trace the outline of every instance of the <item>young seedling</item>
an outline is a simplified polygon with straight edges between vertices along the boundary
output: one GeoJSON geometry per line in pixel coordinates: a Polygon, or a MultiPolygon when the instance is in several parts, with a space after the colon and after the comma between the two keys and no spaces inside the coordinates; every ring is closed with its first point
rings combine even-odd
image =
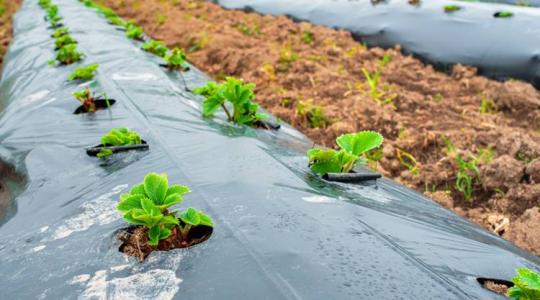
{"type": "Polygon", "coordinates": [[[57,5],[52,5],[52,4],[48,6],[47,11],[47,17],[52,27],[57,27],[61,19],[62,21],[62,19],[59,14],[59,10],[57,5]]]}
{"type": "Polygon", "coordinates": [[[126,128],[116,128],[118,129],[113,129],[105,135],[101,137],[101,143],[103,147],[97,155],[100,158],[109,156],[113,154],[113,151],[106,147],[117,146],[138,145],[142,143],[142,140],[139,134],[135,131],[131,131],[126,128]]]}
{"type": "Polygon", "coordinates": [[[296,113],[297,115],[305,118],[308,122],[311,128],[325,128],[331,124],[331,120],[326,116],[322,107],[314,104],[310,101],[299,101],[296,106],[296,113]]]}
{"type": "Polygon", "coordinates": [[[180,205],[183,201],[183,196],[191,191],[188,187],[181,185],[173,185],[169,186],[167,175],[165,174],[150,173],[145,176],[143,183],[134,186],[129,193],[122,194],[117,208],[127,222],[132,224],[145,226],[148,230],[148,244],[153,247],[158,247],[159,241],[169,237],[177,230],[179,231],[183,240],[187,239],[189,233],[194,227],[201,226],[213,227],[213,222],[211,218],[201,211],[193,208],[189,208],[177,215],[177,211],[171,211],[171,206],[180,205]]]}
{"type": "Polygon", "coordinates": [[[164,59],[166,63],[169,70],[181,71],[185,71],[189,68],[185,65],[186,63],[187,57],[183,49],[178,48],[174,48],[169,52],[165,55],[164,59]]]}
{"type": "Polygon", "coordinates": [[[445,6],[444,7],[444,11],[447,13],[455,12],[456,11],[461,10],[461,6],[455,5],[447,5],[445,6]]]}
{"type": "Polygon", "coordinates": [[[338,150],[330,149],[326,150],[315,148],[309,150],[307,154],[310,168],[314,172],[318,174],[337,173],[348,173],[357,165],[365,164],[367,162],[366,157],[366,153],[373,149],[379,148],[382,144],[384,140],[381,134],[371,131],[361,131],[361,132],[342,135],[335,140],[340,149],[338,150]]]}
{"type": "Polygon", "coordinates": [[[143,31],[142,27],[135,25],[132,23],[128,22],[125,27],[126,31],[126,36],[131,39],[138,40],[142,40],[143,35],[143,31]]]}
{"type": "Polygon", "coordinates": [[[499,18],[509,18],[513,16],[514,14],[512,12],[506,11],[499,11],[501,12],[496,12],[494,15],[494,17],[499,18]]]}
{"type": "Polygon", "coordinates": [[[69,35],[63,35],[55,39],[55,48],[58,49],[70,44],[76,44],[77,42],[69,35]]]}
{"type": "Polygon", "coordinates": [[[99,66],[98,64],[92,64],[90,65],[76,68],[69,76],[68,79],[70,81],[79,80],[83,80],[85,81],[93,79],[97,70],[99,66]]]}
{"type": "Polygon", "coordinates": [[[492,114],[497,112],[497,108],[495,102],[491,99],[489,99],[485,97],[484,96],[481,100],[480,107],[480,113],[483,114],[492,114]]]}
{"type": "Polygon", "coordinates": [[[160,57],[165,57],[169,50],[165,44],[164,42],[155,40],[149,40],[142,45],[142,49],[146,51],[154,54],[160,57]]]}
{"type": "Polygon", "coordinates": [[[314,33],[308,30],[304,30],[302,34],[302,39],[303,43],[308,44],[308,45],[312,44],[314,39],[314,33]]]}
{"type": "Polygon", "coordinates": [[[97,109],[95,101],[96,100],[93,94],[90,89],[91,88],[87,88],[82,90],[74,92],[72,95],[78,101],[79,101],[84,108],[85,112],[87,112],[91,113],[96,112],[97,109]]]}
{"type": "Polygon", "coordinates": [[[411,154],[403,150],[397,148],[396,153],[397,157],[401,165],[405,166],[411,173],[413,176],[417,176],[420,172],[420,168],[418,163],[415,157],[411,154]]]}
{"type": "Polygon", "coordinates": [[[65,27],[61,27],[57,29],[56,29],[52,35],[52,37],[56,39],[69,34],[69,30],[65,27]]]}
{"type": "Polygon", "coordinates": [[[370,90],[369,95],[374,101],[381,105],[389,104],[394,106],[394,101],[398,95],[391,93],[391,86],[387,84],[383,84],[381,89],[381,79],[382,73],[385,67],[391,62],[392,58],[390,54],[386,53],[378,62],[377,70],[372,73],[366,68],[362,68],[363,73],[370,90]]]}
{"type": "MultiPolygon", "coordinates": [[[[61,64],[68,65],[81,60],[84,55],[83,53],[77,51],[77,44],[69,44],[60,48],[57,52],[55,60],[59,62],[61,64]]],[[[55,61],[51,60],[49,64],[53,65],[55,61]]]]}
{"type": "Polygon", "coordinates": [[[231,77],[227,77],[226,82],[222,84],[218,84],[210,81],[205,87],[199,88],[194,90],[195,93],[203,96],[206,98],[203,103],[203,116],[208,117],[213,116],[218,109],[222,108],[226,114],[229,122],[251,126],[257,126],[260,122],[269,116],[258,112],[259,106],[252,101],[255,97],[254,91],[255,84],[246,84],[241,80],[231,77]],[[233,111],[231,114],[225,103],[228,102],[233,105],[233,111]]]}
{"type": "Polygon", "coordinates": [[[517,274],[512,280],[514,286],[509,289],[507,295],[510,299],[515,300],[529,300],[540,299],[540,275],[537,273],[527,268],[520,268],[516,270],[517,274]]]}

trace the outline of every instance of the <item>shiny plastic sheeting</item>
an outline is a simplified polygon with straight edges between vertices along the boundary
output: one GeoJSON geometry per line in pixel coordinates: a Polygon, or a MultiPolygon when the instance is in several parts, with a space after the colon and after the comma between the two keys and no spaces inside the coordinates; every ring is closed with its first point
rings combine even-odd
{"type": "Polygon", "coordinates": [[[540,89],[540,13],[537,8],[516,7],[500,4],[463,2],[444,0],[421,1],[421,5],[417,6],[411,5],[406,1],[391,0],[374,5],[370,0],[238,0],[215,0],[222,6],[232,9],[249,9],[265,14],[286,15],[298,20],[304,20],[315,24],[344,29],[353,33],[357,38],[371,46],[392,47],[399,43],[405,53],[411,53],[444,69],[448,68],[450,64],[459,63],[478,67],[482,74],[499,79],[517,78],[529,81],[540,89]],[[445,13],[443,7],[450,4],[463,6],[460,11],[445,13]],[[501,11],[512,11],[515,15],[510,18],[495,18],[494,14],[501,11]]]}
{"type": "MultiPolygon", "coordinates": [[[[5,61],[4,77],[0,87],[2,105],[6,107],[0,118],[0,155],[28,177],[28,187],[15,200],[16,213],[0,227],[0,291],[3,299],[123,298],[171,299],[494,299],[495,295],[479,286],[475,277],[511,278],[516,268],[524,266],[540,270],[539,260],[415,193],[384,178],[375,184],[355,185],[328,183],[312,175],[308,170],[305,152],[312,142],[285,124],[278,132],[238,127],[226,123],[223,116],[210,121],[201,118],[201,99],[184,91],[181,79],[158,66],[159,60],[140,50],[96,13],[74,0],[56,0],[67,25],[87,56],[83,63],[100,63],[95,89],[118,101],[110,110],[88,115],[71,114],[78,105],[69,94],[80,87],[66,82],[67,76],[76,66],[54,68],[47,65],[54,47],[37,1],[25,1],[15,20],[15,37],[5,61]],[[153,253],[143,264],[118,252],[119,243],[114,234],[126,225],[115,209],[119,195],[152,171],[169,173],[169,182],[187,184],[194,191],[183,201],[209,213],[216,220],[213,236],[206,242],[189,249],[153,253]],[[101,135],[118,126],[126,126],[140,132],[150,146],[150,151],[117,155],[105,164],[86,155],[85,148],[97,144],[101,135]]],[[[193,68],[185,77],[190,87],[200,86],[208,79],[193,68]]]]}

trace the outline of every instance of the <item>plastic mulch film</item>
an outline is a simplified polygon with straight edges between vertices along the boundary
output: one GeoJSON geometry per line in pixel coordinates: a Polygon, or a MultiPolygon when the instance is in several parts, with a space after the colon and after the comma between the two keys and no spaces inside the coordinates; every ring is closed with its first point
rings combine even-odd
{"type": "MultiPolygon", "coordinates": [[[[51,32],[36,1],[25,1],[14,22],[15,36],[4,62],[5,68],[1,84],[0,157],[26,177],[27,185],[10,204],[10,214],[0,221],[0,294],[2,299],[62,299],[67,298],[160,299],[492,299],[498,296],[479,286],[476,277],[510,279],[518,266],[540,270],[540,260],[450,212],[422,196],[387,179],[361,184],[330,183],[310,173],[304,153],[313,143],[286,124],[276,131],[239,127],[227,123],[223,115],[210,120],[201,117],[201,99],[185,91],[180,78],[159,66],[159,59],[140,50],[140,44],[129,40],[94,11],[73,0],[56,0],[64,20],[86,56],[83,64],[100,63],[100,68],[92,89],[117,101],[111,108],[91,115],[73,114],[78,105],[70,93],[82,87],[65,81],[76,65],[53,68],[46,63],[55,55],[51,32]],[[169,182],[188,185],[193,192],[183,200],[214,217],[215,227],[211,239],[193,248],[153,253],[143,264],[119,252],[118,230],[127,226],[115,208],[120,194],[142,180],[145,174],[152,171],[169,173],[169,182]],[[99,144],[99,138],[112,128],[125,126],[138,131],[150,146],[149,151],[118,154],[105,161],[88,157],[84,148],[99,144]]],[[[194,68],[185,75],[189,88],[203,85],[208,78],[194,68]]]]}
{"type": "Polygon", "coordinates": [[[392,0],[379,2],[375,4],[367,0],[298,0],[294,1],[284,0],[218,0],[219,4],[227,8],[253,10],[263,14],[286,15],[298,20],[304,20],[316,24],[347,30],[370,46],[392,47],[397,44],[401,45],[403,51],[414,55],[443,69],[448,69],[451,64],[459,63],[478,67],[481,74],[498,79],[518,78],[528,81],[540,88],[540,39],[537,38],[540,33],[540,10],[536,8],[512,6],[502,4],[456,1],[420,1],[418,5],[412,5],[405,1],[392,0]],[[459,5],[461,9],[447,14],[444,9],[445,5],[459,5]],[[506,18],[493,17],[500,12],[512,12],[514,16],[506,18]]]}

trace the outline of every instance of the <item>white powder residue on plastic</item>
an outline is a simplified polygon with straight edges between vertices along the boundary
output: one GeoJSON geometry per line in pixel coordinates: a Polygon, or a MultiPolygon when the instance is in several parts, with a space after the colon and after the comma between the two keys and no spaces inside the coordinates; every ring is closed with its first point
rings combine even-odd
{"type": "Polygon", "coordinates": [[[332,203],[336,201],[332,198],[331,198],[324,196],[310,196],[308,197],[302,197],[303,200],[307,202],[314,203],[323,204],[328,203],[332,203]]]}
{"type": "Polygon", "coordinates": [[[160,79],[155,75],[150,73],[115,73],[112,75],[112,79],[116,81],[151,81],[160,79]]]}
{"type": "Polygon", "coordinates": [[[73,284],[79,284],[87,282],[91,277],[89,274],[83,274],[73,277],[73,279],[68,283],[73,284]]]}
{"type": "Polygon", "coordinates": [[[104,270],[97,271],[95,274],[86,284],[85,290],[80,294],[79,299],[158,299],[164,299],[162,300],[172,299],[179,289],[179,284],[183,281],[177,278],[175,272],[171,270],[154,269],[146,272],[139,273],[126,277],[107,280],[108,272],[104,270]]]}
{"type": "Polygon", "coordinates": [[[87,230],[89,228],[94,225],[104,225],[115,221],[121,217],[116,210],[118,199],[112,197],[120,193],[128,187],[127,183],[122,185],[119,185],[113,188],[112,191],[101,196],[94,200],[84,202],[81,206],[83,210],[82,212],[64,221],[55,231],[53,235],[54,240],[65,238],[75,232],[87,230]]]}
{"type": "Polygon", "coordinates": [[[44,245],[39,245],[41,246],[37,246],[32,249],[33,252],[38,252],[46,248],[46,246],[44,245]]]}

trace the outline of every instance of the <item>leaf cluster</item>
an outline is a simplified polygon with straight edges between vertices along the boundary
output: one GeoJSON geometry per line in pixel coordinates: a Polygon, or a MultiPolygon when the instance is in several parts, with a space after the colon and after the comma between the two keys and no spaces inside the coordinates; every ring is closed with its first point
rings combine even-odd
{"type": "Polygon", "coordinates": [[[58,49],[62,48],[64,46],[71,44],[75,44],[77,43],[73,37],[67,34],[56,38],[55,41],[55,48],[58,49]]]}
{"type": "MultiPolygon", "coordinates": [[[[57,51],[56,55],[55,60],[62,64],[68,65],[81,60],[84,55],[84,54],[78,51],[77,48],[77,44],[69,44],[62,47],[57,51]]],[[[50,64],[54,64],[54,60],[50,62],[50,64]]]]}
{"type": "Polygon", "coordinates": [[[80,80],[90,80],[94,78],[95,74],[95,73],[99,67],[99,65],[97,64],[93,64],[89,65],[76,68],[69,76],[68,79],[69,81],[80,80]]]}
{"type": "Polygon", "coordinates": [[[112,155],[114,153],[109,149],[105,146],[115,146],[136,145],[141,144],[142,140],[139,134],[135,131],[131,131],[126,128],[115,128],[110,131],[105,135],[101,137],[101,143],[104,147],[101,150],[97,155],[97,157],[104,157],[112,155]]]}
{"type": "Polygon", "coordinates": [[[167,47],[164,42],[155,40],[149,40],[142,45],[142,49],[146,51],[154,54],[160,57],[165,57],[169,51],[167,47]]]}
{"type": "Polygon", "coordinates": [[[540,299],[540,275],[537,273],[527,268],[521,268],[517,269],[517,276],[512,279],[513,284],[515,285],[508,290],[508,297],[513,300],[531,300],[540,299]]]}
{"type": "Polygon", "coordinates": [[[132,22],[129,22],[125,23],[126,36],[131,39],[141,40],[143,36],[143,31],[142,27],[138,26],[132,22]]]}
{"type": "Polygon", "coordinates": [[[169,186],[168,179],[166,174],[149,173],[145,177],[143,183],[134,186],[129,193],[122,194],[117,208],[127,222],[132,224],[144,226],[148,228],[148,243],[152,246],[157,246],[160,240],[167,238],[173,233],[173,229],[177,228],[180,232],[183,238],[186,238],[191,228],[201,225],[213,227],[213,220],[207,215],[200,211],[193,208],[189,208],[180,213],[169,210],[176,205],[180,205],[183,201],[183,195],[190,192],[188,187],[181,185],[173,185],[169,186]]]}
{"type": "Polygon", "coordinates": [[[307,153],[310,169],[317,174],[336,173],[348,173],[358,164],[366,164],[365,154],[371,150],[380,147],[384,140],[381,134],[373,131],[362,131],[355,133],[347,134],[339,136],[336,140],[337,145],[341,148],[339,150],[329,149],[327,150],[315,148],[310,149],[307,153]]]}
{"type": "Polygon", "coordinates": [[[68,29],[64,27],[59,27],[61,28],[57,28],[52,35],[52,37],[56,39],[65,35],[69,34],[69,30],[68,29]]]}
{"type": "Polygon", "coordinates": [[[96,106],[94,102],[94,98],[93,94],[89,88],[73,92],[72,94],[75,99],[80,102],[82,106],[86,109],[87,112],[95,112],[96,110],[96,106]]]}
{"type": "Polygon", "coordinates": [[[165,55],[164,59],[167,64],[168,68],[171,70],[178,70],[182,71],[182,70],[186,69],[185,65],[187,58],[187,57],[183,49],[178,48],[174,48],[169,52],[165,55]]]}
{"type": "Polygon", "coordinates": [[[210,82],[204,87],[195,89],[194,93],[198,94],[206,98],[203,103],[203,116],[208,117],[212,117],[220,107],[225,111],[229,121],[238,124],[254,126],[259,122],[267,118],[267,115],[258,112],[259,106],[253,102],[255,95],[254,90],[255,84],[246,84],[241,80],[231,77],[227,77],[226,82],[222,84],[218,84],[214,82],[210,82]],[[233,108],[232,114],[226,106],[226,102],[230,103],[233,108]]]}

